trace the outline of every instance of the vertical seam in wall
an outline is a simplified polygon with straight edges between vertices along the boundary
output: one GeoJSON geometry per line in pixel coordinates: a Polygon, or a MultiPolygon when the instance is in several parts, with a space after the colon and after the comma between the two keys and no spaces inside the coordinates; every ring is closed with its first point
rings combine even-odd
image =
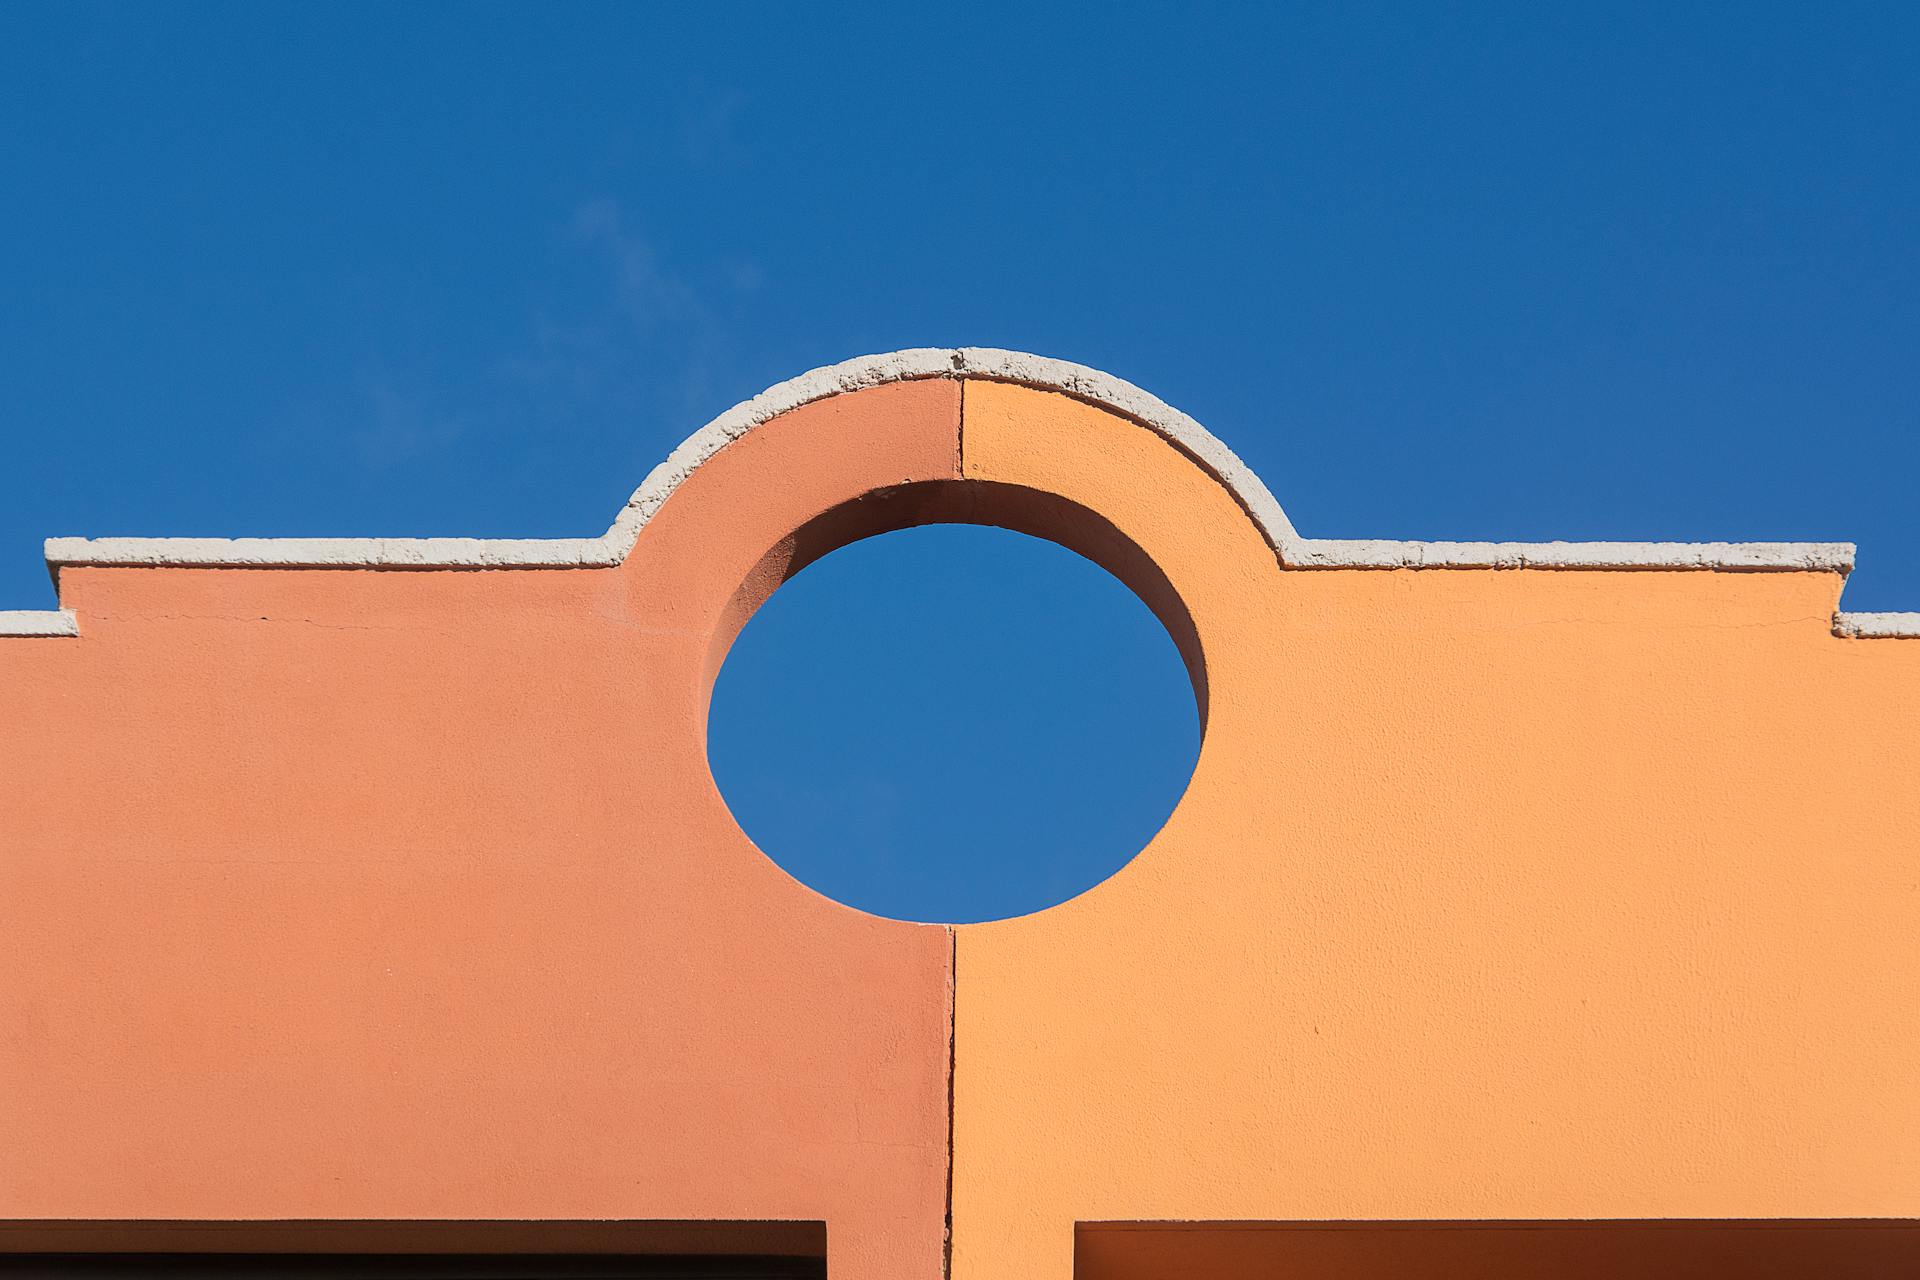
{"type": "Polygon", "coordinates": [[[943,1280],[951,1280],[954,1224],[955,1110],[957,1023],[957,927],[947,926],[950,948],[948,986],[949,1024],[948,1031],[945,1223],[943,1246],[942,1273],[943,1280]]]}
{"type": "Polygon", "coordinates": [[[966,396],[968,379],[963,377],[957,379],[959,387],[959,403],[956,441],[955,479],[962,480],[967,479],[965,460],[965,442],[966,396]]]}
{"type": "MultiPolygon", "coordinates": [[[[957,1050],[958,959],[957,942],[958,928],[949,924],[948,1014],[947,1109],[945,1211],[942,1268],[942,1280],[952,1280],[954,1227],[954,1188],[956,1140],[955,1113],[957,1050]]],[[[965,437],[967,378],[957,378],[959,394],[958,419],[956,430],[955,479],[963,481],[968,478],[965,460],[965,437]]]]}

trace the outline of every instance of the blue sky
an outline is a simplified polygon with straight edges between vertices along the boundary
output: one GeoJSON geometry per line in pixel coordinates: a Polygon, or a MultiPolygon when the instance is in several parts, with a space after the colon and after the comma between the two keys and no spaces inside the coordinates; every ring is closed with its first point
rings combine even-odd
{"type": "MultiPolygon", "coordinates": [[[[51,534],[597,534],[650,465],[709,416],[777,379],[856,353],[927,344],[1009,345],[1105,367],[1194,414],[1252,464],[1306,534],[1421,538],[1848,539],[1861,545],[1848,608],[1920,610],[1920,10],[1910,5],[940,6],[84,5],[0,6],[0,609],[51,605],[38,542],[51,534]]],[[[814,882],[882,911],[961,918],[1032,907],[1099,879],[1163,819],[1193,758],[1191,713],[1170,648],[1141,608],[1088,566],[1012,536],[948,529],[853,547],[798,578],[750,628],[716,701],[715,766],[747,829],[814,882]],[[832,741],[805,737],[795,679],[845,644],[852,623],[890,631],[841,690],[832,741]],[[954,723],[909,714],[937,688],[956,627],[955,652],[1008,643],[954,723]],[[1073,680],[1047,665],[1039,619],[1103,653],[1073,680]],[[1020,757],[972,749],[1037,706],[1057,712],[1020,757]],[[957,824],[938,812],[955,776],[997,800],[957,824]],[[1158,692],[1115,709],[1110,689],[1142,680],[1158,692]],[[916,571],[959,586],[911,591],[916,571]],[[857,682],[901,693],[861,704],[857,682]]]]}

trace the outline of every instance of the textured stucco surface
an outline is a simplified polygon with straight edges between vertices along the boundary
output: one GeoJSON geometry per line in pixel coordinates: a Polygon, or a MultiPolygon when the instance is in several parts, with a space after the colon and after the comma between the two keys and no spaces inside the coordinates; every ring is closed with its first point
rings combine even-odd
{"type": "Polygon", "coordinates": [[[959,388],[950,382],[883,387],[805,407],[714,460],[675,492],[617,568],[494,572],[74,567],[61,582],[82,636],[0,644],[0,1219],[776,1219],[826,1222],[833,1274],[879,1280],[940,1274],[947,1168],[950,937],[945,929],[876,920],[794,883],[742,836],[710,781],[703,732],[711,675],[737,620],[736,597],[792,528],[871,488],[954,476],[959,388]]]}
{"type": "Polygon", "coordinates": [[[968,384],[963,467],[968,477],[1049,489],[1108,516],[1162,567],[1196,623],[1212,704],[1196,775],[1162,833],[1124,870],[1078,899],[1033,916],[957,930],[955,1275],[1067,1278],[1077,1221],[1142,1220],[1892,1217],[1920,1215],[1920,895],[1914,852],[1920,848],[1920,645],[1854,643],[1831,634],[1839,573],[1492,571],[1286,573],[1230,497],[1151,434],[1093,406],[1030,388],[968,384]]]}
{"type": "Polygon", "coordinates": [[[1844,1217],[1920,1216],[1920,879],[1920,645],[1859,638],[1920,634],[1914,614],[1835,614],[1852,549],[1842,544],[1483,544],[1332,542],[1300,537],[1259,480],[1187,417],[1106,374],[1012,352],[897,352],[807,374],[723,415],[665,462],[602,538],[531,543],[466,540],[54,540],[62,611],[0,616],[0,1000],[0,1219],[712,1219],[823,1222],[837,1278],[939,1276],[1067,1278],[1079,1222],[1844,1217]],[[1034,917],[951,929],[878,920],[820,898],[752,848],[705,767],[706,699],[735,631],[794,568],[850,539],[930,519],[979,519],[1054,537],[1114,569],[1167,621],[1205,699],[1205,741],[1189,791],[1149,848],[1107,883],[1034,917]]]}

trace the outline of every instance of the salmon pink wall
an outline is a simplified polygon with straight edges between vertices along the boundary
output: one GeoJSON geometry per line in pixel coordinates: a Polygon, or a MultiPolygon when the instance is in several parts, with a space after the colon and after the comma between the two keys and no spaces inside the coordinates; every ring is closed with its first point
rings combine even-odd
{"type": "Polygon", "coordinates": [[[68,567],[60,580],[80,638],[0,640],[0,839],[0,1219],[624,1218],[825,1220],[834,1274],[889,1279],[940,1274],[946,1211],[950,937],[945,929],[873,919],[795,884],[739,833],[708,775],[702,735],[712,668],[741,585],[795,526],[874,487],[954,476],[960,391],[953,381],[886,386],[800,408],[724,451],[678,489],[616,568],[486,571],[68,567]]]}

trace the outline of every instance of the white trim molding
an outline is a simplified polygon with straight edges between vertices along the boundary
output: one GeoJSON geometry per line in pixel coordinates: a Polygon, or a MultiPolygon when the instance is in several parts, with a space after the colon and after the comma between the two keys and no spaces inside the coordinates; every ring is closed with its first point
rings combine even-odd
{"type": "Polygon", "coordinates": [[[586,539],[359,538],[178,538],[168,537],[50,538],[44,543],[47,562],[54,571],[66,566],[280,568],[415,568],[419,569],[513,567],[564,568],[603,566],[619,563],[623,555],[611,553],[604,538],[586,539]]]}
{"type": "Polygon", "coordinates": [[[1478,542],[1426,542],[1300,539],[1292,549],[1298,560],[1281,551],[1283,562],[1302,568],[1504,568],[1599,570],[1808,571],[1850,573],[1856,549],[1851,543],[1836,543],[1478,542]]]}
{"type": "Polygon", "coordinates": [[[1840,612],[1835,615],[1835,634],[1844,638],[1865,639],[1920,639],[1920,612],[1840,612]]]}
{"type": "Polygon", "coordinates": [[[0,637],[72,637],[80,634],[75,613],[68,610],[13,610],[0,612],[0,637]]]}
{"type": "MultiPolygon", "coordinates": [[[[646,523],[682,482],[726,445],[786,411],[839,394],[882,384],[930,378],[970,378],[1014,383],[1065,394],[1106,408],[1159,433],[1217,479],[1238,501],[1286,567],[1306,569],[1536,569],[1850,572],[1855,548],[1847,543],[1444,542],[1310,539],[1300,536],[1261,479],[1200,423],[1133,384],[1086,366],[1007,350],[967,347],[911,349],[849,360],[784,381],[728,410],[691,435],[646,477],[605,533],[596,538],[552,539],[386,538],[53,538],[46,541],[46,559],[56,578],[64,566],[130,566],[439,569],[610,567],[624,561],[646,523]]],[[[1911,614],[1841,614],[1835,624],[1839,635],[1909,635],[1911,614]]],[[[41,615],[0,613],[0,634],[75,634],[15,620],[41,615]]]]}

